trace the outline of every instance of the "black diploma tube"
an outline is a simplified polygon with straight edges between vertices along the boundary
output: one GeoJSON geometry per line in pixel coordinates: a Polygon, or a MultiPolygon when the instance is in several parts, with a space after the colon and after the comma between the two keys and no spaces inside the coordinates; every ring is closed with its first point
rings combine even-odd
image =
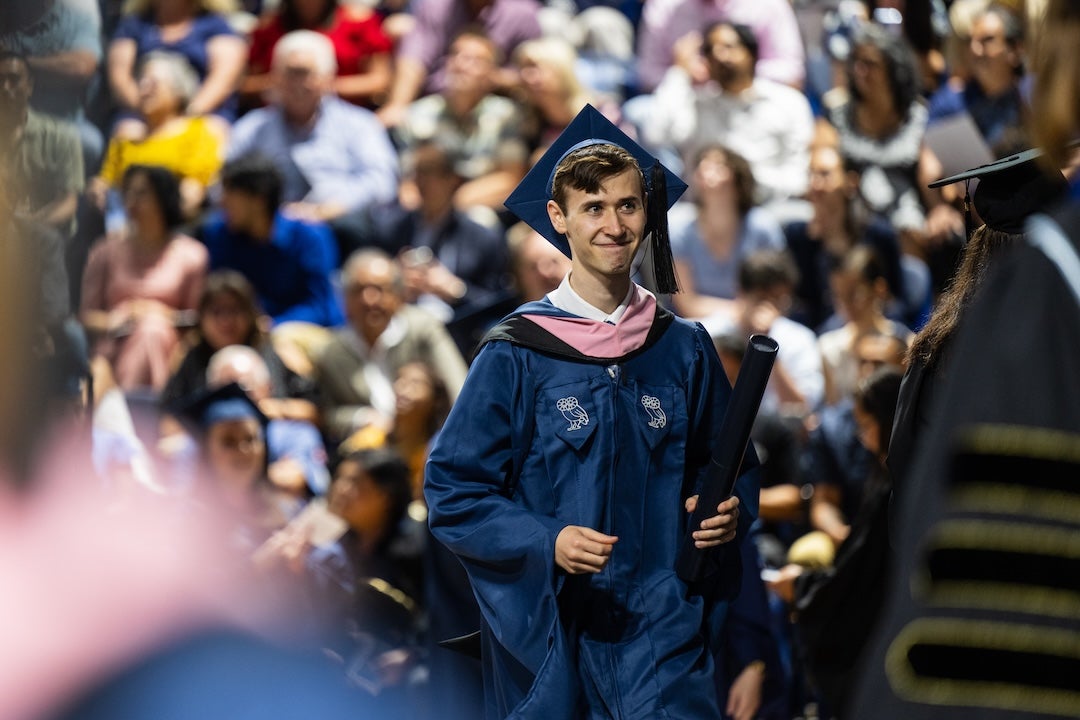
{"type": "Polygon", "coordinates": [[[681,579],[688,583],[700,581],[707,550],[695,548],[693,534],[705,519],[716,515],[716,506],[732,495],[753,426],[778,350],[778,342],[767,336],[758,334],[751,336],[716,439],[712,458],[706,473],[695,511],[691,515],[682,547],[676,563],[676,572],[681,579]]]}

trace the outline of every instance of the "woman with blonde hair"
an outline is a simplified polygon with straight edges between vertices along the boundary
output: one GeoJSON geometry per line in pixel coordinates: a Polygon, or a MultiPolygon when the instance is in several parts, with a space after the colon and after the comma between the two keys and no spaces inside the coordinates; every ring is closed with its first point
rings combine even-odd
{"type": "Polygon", "coordinates": [[[576,74],[577,53],[571,44],[559,38],[546,37],[524,42],[514,52],[513,60],[520,77],[520,100],[528,113],[523,134],[535,148],[545,148],[554,140],[585,105],[593,100],[589,91],[581,83],[576,74]]]}

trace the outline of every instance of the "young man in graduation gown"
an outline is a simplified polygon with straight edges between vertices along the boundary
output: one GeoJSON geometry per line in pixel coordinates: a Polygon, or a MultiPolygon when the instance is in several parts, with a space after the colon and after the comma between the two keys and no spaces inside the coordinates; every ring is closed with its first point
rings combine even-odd
{"type": "Polygon", "coordinates": [[[506,202],[510,208],[571,258],[571,271],[560,287],[540,301],[526,304],[493,329],[475,359],[465,386],[429,457],[425,489],[433,534],[456,554],[466,567],[482,612],[481,644],[488,718],[678,718],[682,720],[719,717],[706,620],[713,603],[738,592],[739,563],[736,542],[757,512],[757,472],[744,472],[734,494],[693,532],[697,548],[709,548],[707,578],[691,588],[675,574],[675,563],[730,390],[709,336],[700,326],[679,320],[659,306],[654,295],[630,280],[636,253],[651,232],[658,290],[671,293],[676,283],[665,246],[666,210],[686,187],[592,108],[586,107],[506,202]]]}

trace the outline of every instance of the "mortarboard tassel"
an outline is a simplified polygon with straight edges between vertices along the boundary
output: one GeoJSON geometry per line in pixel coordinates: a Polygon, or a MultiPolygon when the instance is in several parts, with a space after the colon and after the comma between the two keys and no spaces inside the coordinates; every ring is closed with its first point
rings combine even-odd
{"type": "Polygon", "coordinates": [[[653,269],[656,283],[656,291],[660,294],[668,294],[679,292],[678,280],[675,273],[668,229],[667,206],[667,186],[664,167],[657,161],[652,166],[651,170],[647,225],[652,234],[651,248],[653,269]]]}

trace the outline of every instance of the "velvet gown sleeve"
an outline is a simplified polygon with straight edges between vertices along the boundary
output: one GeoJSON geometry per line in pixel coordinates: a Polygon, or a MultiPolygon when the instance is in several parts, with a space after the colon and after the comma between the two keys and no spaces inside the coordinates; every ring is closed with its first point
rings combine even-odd
{"type": "Polygon", "coordinates": [[[485,624],[505,655],[494,660],[496,673],[508,673],[528,696],[519,704],[513,717],[538,717],[541,706],[545,720],[563,716],[552,709],[573,701],[576,676],[555,600],[565,578],[553,560],[556,535],[569,523],[557,519],[553,500],[548,508],[541,502],[522,503],[515,479],[531,444],[534,412],[531,385],[526,367],[516,358],[509,342],[488,343],[476,358],[461,394],[431,452],[427,466],[425,491],[431,529],[435,537],[458,556],[469,574],[485,624]]]}

